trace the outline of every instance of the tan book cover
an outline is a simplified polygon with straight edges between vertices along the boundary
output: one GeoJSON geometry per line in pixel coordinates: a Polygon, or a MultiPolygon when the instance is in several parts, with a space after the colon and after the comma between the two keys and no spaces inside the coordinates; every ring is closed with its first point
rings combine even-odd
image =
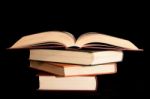
{"type": "Polygon", "coordinates": [[[108,50],[98,51],[87,51],[71,50],[63,50],[41,49],[32,49],[31,48],[30,53],[29,59],[31,60],[42,61],[54,62],[65,63],[72,64],[89,65],[94,65],[108,63],[115,62],[119,62],[123,60],[123,52],[121,51],[112,51],[108,50]]]}
{"type": "Polygon", "coordinates": [[[87,66],[81,65],[70,64],[54,63],[49,62],[35,61],[30,61],[30,67],[35,69],[47,72],[53,74],[60,76],[74,76],[89,75],[98,75],[109,74],[113,74],[117,72],[117,65],[116,63],[112,63],[104,64],[96,65],[90,66],[92,65],[87,66]]]}
{"type": "Polygon", "coordinates": [[[97,80],[96,76],[83,76],[67,77],[62,77],[51,75],[39,75],[39,89],[37,90],[45,91],[45,90],[49,91],[47,90],[52,91],[96,91],[97,89],[97,80]]]}

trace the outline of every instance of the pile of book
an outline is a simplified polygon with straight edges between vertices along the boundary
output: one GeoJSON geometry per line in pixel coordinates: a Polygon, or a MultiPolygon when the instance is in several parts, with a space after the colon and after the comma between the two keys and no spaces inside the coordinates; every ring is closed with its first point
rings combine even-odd
{"type": "Polygon", "coordinates": [[[117,62],[121,62],[123,59],[123,50],[130,50],[135,51],[140,50],[132,43],[130,41],[115,37],[106,35],[104,34],[93,32],[86,33],[82,35],[75,41],[75,40],[74,36],[70,33],[66,32],[54,31],[47,31],[49,32],[44,32],[25,36],[23,37],[14,44],[10,49],[16,49],[29,48],[30,50],[30,58],[29,56],[30,63],[30,67],[41,71],[47,72],[47,74],[43,74],[39,72],[38,77],[39,75],[39,90],[80,90],[93,91],[97,89],[97,80],[96,75],[112,74],[117,72],[117,62]]]}
{"type": "Polygon", "coordinates": [[[54,75],[44,76],[46,75],[39,75],[40,86],[39,89],[44,90],[96,90],[97,83],[96,76],[96,75],[109,74],[116,73],[117,71],[116,62],[120,62],[122,60],[123,56],[123,55],[122,51],[81,51],[63,50],[59,50],[41,49],[34,49],[30,50],[30,67],[36,69],[48,72],[49,73],[54,75]]]}

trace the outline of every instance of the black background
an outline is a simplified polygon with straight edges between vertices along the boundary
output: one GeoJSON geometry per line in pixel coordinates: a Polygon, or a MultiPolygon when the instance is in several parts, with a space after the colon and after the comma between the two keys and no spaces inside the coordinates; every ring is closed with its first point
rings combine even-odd
{"type": "Polygon", "coordinates": [[[146,84],[145,86],[146,70],[147,66],[145,63],[145,52],[124,52],[124,58],[123,62],[118,63],[118,73],[111,75],[102,75],[98,76],[98,88],[97,92],[93,93],[86,93],[64,92],[37,92],[36,89],[38,86],[37,78],[35,76],[35,72],[27,67],[29,67],[28,54],[29,56],[28,50],[8,50],[6,49],[16,42],[22,36],[39,32],[54,30],[68,31],[75,35],[76,38],[83,33],[92,31],[95,32],[100,32],[114,36],[119,37],[130,40],[132,42],[140,48],[143,48],[145,51],[145,43],[146,31],[146,25],[147,21],[145,18],[144,13],[143,15],[144,17],[139,16],[138,17],[139,13],[133,15],[132,13],[127,14],[125,13],[120,13],[116,15],[116,13],[104,14],[100,14],[96,13],[96,14],[90,13],[83,15],[61,15],[63,14],[57,15],[48,15],[44,14],[37,14],[33,15],[27,14],[12,15],[14,14],[6,15],[1,17],[0,40],[0,55],[1,77],[1,87],[2,93],[0,93],[6,97],[8,96],[15,97],[31,97],[39,97],[43,98],[45,97],[53,99],[53,97],[78,98],[91,98],[110,99],[135,98],[139,97],[143,98],[146,94],[145,90],[146,84]]]}

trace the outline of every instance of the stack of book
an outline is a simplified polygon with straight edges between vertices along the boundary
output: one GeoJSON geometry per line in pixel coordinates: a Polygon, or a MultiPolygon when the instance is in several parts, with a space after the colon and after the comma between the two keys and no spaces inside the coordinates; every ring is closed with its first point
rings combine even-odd
{"type": "Polygon", "coordinates": [[[36,69],[48,72],[49,73],[56,75],[57,76],[39,76],[40,84],[40,88],[38,89],[45,90],[96,90],[97,83],[96,80],[96,75],[106,74],[110,74],[118,72],[117,71],[116,62],[117,62],[121,61],[123,57],[123,53],[120,51],[80,51],[64,50],[60,50],[40,49],[33,49],[31,50],[30,51],[30,67],[36,69]]]}
{"type": "Polygon", "coordinates": [[[97,80],[96,75],[112,74],[117,72],[117,62],[121,62],[123,59],[123,50],[130,50],[135,51],[140,50],[132,43],[128,40],[123,39],[103,34],[99,33],[93,32],[86,33],[82,35],[76,40],[75,39],[75,38],[71,33],[58,31],[47,31],[49,32],[44,32],[25,36],[18,40],[14,45],[9,48],[12,49],[16,49],[29,48],[30,50],[30,54],[29,58],[30,62],[30,67],[41,71],[47,72],[47,74],[43,74],[39,72],[39,90],[80,90],[93,91],[97,89],[97,80]]]}

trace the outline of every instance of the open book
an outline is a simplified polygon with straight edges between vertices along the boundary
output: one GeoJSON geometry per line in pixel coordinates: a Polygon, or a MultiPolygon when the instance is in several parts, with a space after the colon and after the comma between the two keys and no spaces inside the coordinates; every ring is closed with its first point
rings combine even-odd
{"type": "Polygon", "coordinates": [[[94,32],[90,32],[82,34],[77,40],[72,34],[68,32],[56,31],[47,31],[49,32],[44,32],[28,35],[21,38],[13,45],[9,48],[11,49],[21,48],[56,48],[63,47],[68,48],[75,47],[80,48],[97,49],[108,49],[114,50],[112,49],[123,50],[139,50],[133,43],[128,40],[127,40],[120,38],[107,35],[100,33],[94,32]]]}

